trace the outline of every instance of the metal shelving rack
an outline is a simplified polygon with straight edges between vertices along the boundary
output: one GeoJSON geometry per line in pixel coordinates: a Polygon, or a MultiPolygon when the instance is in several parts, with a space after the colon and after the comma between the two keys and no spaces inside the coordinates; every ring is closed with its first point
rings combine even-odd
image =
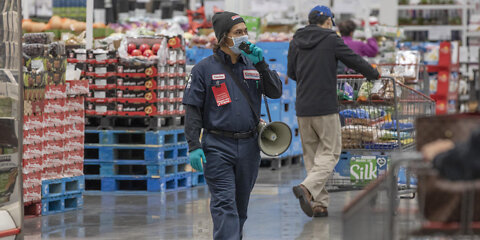
{"type": "MultiPolygon", "coordinates": [[[[474,33],[469,33],[467,28],[468,22],[468,11],[475,8],[475,6],[467,3],[467,0],[462,4],[436,4],[414,5],[397,5],[397,11],[406,10],[462,10],[462,25],[407,25],[399,26],[407,32],[418,31],[428,31],[440,27],[444,30],[453,31],[460,31],[462,36],[462,42],[466,43],[469,35],[474,33]]],[[[447,40],[446,38],[442,40],[447,40]]]]}

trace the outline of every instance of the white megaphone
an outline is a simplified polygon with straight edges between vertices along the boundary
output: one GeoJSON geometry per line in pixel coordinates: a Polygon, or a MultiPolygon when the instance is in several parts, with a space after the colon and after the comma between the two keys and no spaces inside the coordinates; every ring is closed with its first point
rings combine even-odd
{"type": "Polygon", "coordinates": [[[272,122],[270,123],[260,122],[257,129],[259,134],[258,141],[259,146],[261,151],[265,154],[272,157],[278,156],[284,153],[289,147],[291,143],[292,139],[292,133],[290,127],[286,124],[282,122],[272,122]]]}

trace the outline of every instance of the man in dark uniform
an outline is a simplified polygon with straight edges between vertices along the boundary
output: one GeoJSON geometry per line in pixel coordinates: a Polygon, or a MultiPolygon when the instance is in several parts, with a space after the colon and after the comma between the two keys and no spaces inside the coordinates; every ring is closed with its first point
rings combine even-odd
{"type": "Polygon", "coordinates": [[[190,152],[190,160],[192,167],[199,171],[203,171],[202,162],[205,168],[205,176],[211,195],[211,213],[214,225],[213,239],[241,239],[243,226],[247,218],[247,210],[250,194],[256,180],[260,163],[260,150],[258,144],[257,126],[260,120],[261,99],[262,93],[271,98],[280,98],[282,93],[282,84],[277,73],[270,70],[263,58],[263,51],[254,45],[249,43],[247,29],[243,19],[237,14],[229,12],[223,12],[214,14],[213,21],[214,30],[219,43],[214,49],[214,54],[198,63],[193,69],[188,82],[183,101],[186,106],[186,115],[185,130],[190,152]],[[244,87],[252,103],[255,114],[240,89],[225,67],[231,68],[231,71],[244,87]],[[243,41],[250,44],[250,55],[244,52],[238,48],[243,41]],[[199,140],[201,129],[204,129],[201,145],[199,140]]]}

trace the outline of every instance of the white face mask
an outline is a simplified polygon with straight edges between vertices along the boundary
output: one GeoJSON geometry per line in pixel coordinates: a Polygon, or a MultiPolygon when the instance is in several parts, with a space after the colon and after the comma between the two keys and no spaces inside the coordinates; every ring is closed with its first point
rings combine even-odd
{"type": "Polygon", "coordinates": [[[238,37],[232,38],[234,37],[230,37],[232,40],[234,45],[232,47],[228,47],[236,54],[241,54],[241,49],[240,51],[239,47],[242,42],[247,42],[248,40],[248,35],[243,35],[245,36],[238,37]]]}

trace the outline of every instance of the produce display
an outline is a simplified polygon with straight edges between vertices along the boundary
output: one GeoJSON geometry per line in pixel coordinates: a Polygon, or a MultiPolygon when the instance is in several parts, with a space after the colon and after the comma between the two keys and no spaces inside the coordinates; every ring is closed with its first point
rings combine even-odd
{"type": "Polygon", "coordinates": [[[83,174],[84,102],[83,94],[88,93],[88,82],[80,79],[72,79],[70,73],[67,81],[67,62],[65,44],[53,41],[52,33],[28,33],[23,36],[24,42],[23,46],[24,52],[24,122],[23,126],[24,140],[23,167],[24,203],[32,203],[40,201],[42,197],[41,192],[42,180],[66,177],[79,176],[83,174]]]}
{"type": "Polygon", "coordinates": [[[85,53],[80,50],[71,51],[68,62],[87,65],[83,74],[89,82],[89,93],[86,99],[86,114],[90,116],[104,115],[109,116],[166,116],[183,115],[185,111],[181,103],[186,83],[185,55],[183,39],[179,36],[151,36],[137,35],[130,33],[123,38],[117,50],[96,49],[85,53]]]}
{"type": "MultiPolygon", "coordinates": [[[[66,18],[62,18],[58,16],[52,16],[47,23],[43,22],[35,22],[30,19],[26,19],[22,20],[22,28],[25,33],[33,33],[50,32],[54,33],[55,38],[60,38],[62,32],[74,32],[78,33],[82,32],[86,30],[86,22],[80,21],[74,19],[66,18]]],[[[97,37],[107,37],[105,36],[113,32],[113,30],[108,31],[109,27],[102,23],[94,23],[93,26],[94,30],[94,34],[97,37]]]]}

